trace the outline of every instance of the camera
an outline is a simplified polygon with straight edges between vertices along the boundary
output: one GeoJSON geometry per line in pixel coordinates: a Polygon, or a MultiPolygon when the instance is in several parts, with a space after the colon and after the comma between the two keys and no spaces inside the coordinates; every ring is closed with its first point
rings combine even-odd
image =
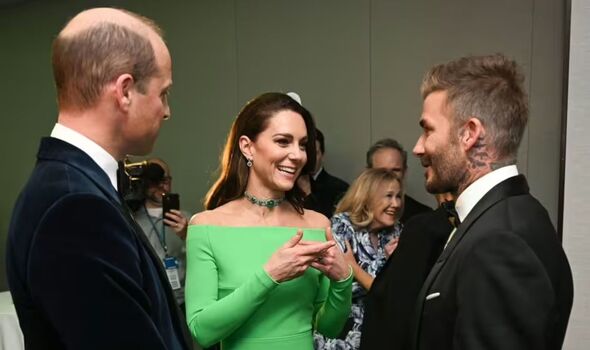
{"type": "MultiPolygon", "coordinates": [[[[145,161],[137,162],[124,162],[125,175],[123,181],[126,189],[123,194],[123,198],[132,211],[138,210],[143,204],[146,199],[146,191],[150,186],[158,184],[165,180],[165,170],[158,164],[145,161]]],[[[167,199],[163,195],[163,202],[164,208],[177,209],[179,202],[177,194],[167,199]]]]}

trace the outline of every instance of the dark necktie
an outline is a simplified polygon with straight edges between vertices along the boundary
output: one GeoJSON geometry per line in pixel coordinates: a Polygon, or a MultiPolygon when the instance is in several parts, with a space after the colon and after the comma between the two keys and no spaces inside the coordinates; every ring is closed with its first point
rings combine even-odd
{"type": "Polygon", "coordinates": [[[451,201],[446,201],[440,204],[444,208],[448,215],[449,220],[454,227],[456,227],[460,224],[460,220],[457,212],[455,208],[455,202],[451,201]]]}

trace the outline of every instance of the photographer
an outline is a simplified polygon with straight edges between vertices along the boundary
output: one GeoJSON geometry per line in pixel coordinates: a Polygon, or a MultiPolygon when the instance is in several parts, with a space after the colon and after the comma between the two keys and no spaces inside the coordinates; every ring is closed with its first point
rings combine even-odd
{"type": "Polygon", "coordinates": [[[186,258],[185,238],[186,240],[188,222],[186,213],[181,212],[176,205],[163,216],[163,210],[168,207],[162,204],[170,193],[172,179],[168,165],[161,159],[154,158],[149,160],[141,176],[141,201],[133,208],[135,219],[144,232],[153,248],[164,264],[177,301],[184,312],[184,289],[186,258]]]}

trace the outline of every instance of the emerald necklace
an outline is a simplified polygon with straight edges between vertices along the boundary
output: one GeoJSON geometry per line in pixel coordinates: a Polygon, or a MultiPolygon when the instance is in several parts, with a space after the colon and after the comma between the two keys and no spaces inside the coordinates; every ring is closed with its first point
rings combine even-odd
{"type": "Polygon", "coordinates": [[[277,199],[260,199],[245,191],[244,196],[247,200],[256,205],[264,207],[271,209],[278,206],[279,205],[283,202],[285,198],[284,197],[277,199]]]}

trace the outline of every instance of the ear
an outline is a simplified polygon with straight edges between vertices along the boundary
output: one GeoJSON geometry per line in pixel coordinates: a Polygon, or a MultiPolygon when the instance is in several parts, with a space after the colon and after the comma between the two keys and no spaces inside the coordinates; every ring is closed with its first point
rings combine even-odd
{"type": "Polygon", "coordinates": [[[251,160],[253,157],[253,151],[252,147],[253,143],[250,138],[244,135],[241,135],[239,139],[239,146],[240,150],[244,157],[251,160]]]}
{"type": "Polygon", "coordinates": [[[472,116],[460,129],[460,143],[462,147],[466,152],[472,149],[474,146],[479,144],[478,142],[485,134],[485,130],[483,125],[479,119],[472,116]]]}
{"type": "Polygon", "coordinates": [[[116,79],[115,84],[115,95],[118,106],[125,111],[128,111],[131,105],[132,101],[132,93],[134,86],[134,79],[131,74],[126,73],[121,75],[116,79]]]}

